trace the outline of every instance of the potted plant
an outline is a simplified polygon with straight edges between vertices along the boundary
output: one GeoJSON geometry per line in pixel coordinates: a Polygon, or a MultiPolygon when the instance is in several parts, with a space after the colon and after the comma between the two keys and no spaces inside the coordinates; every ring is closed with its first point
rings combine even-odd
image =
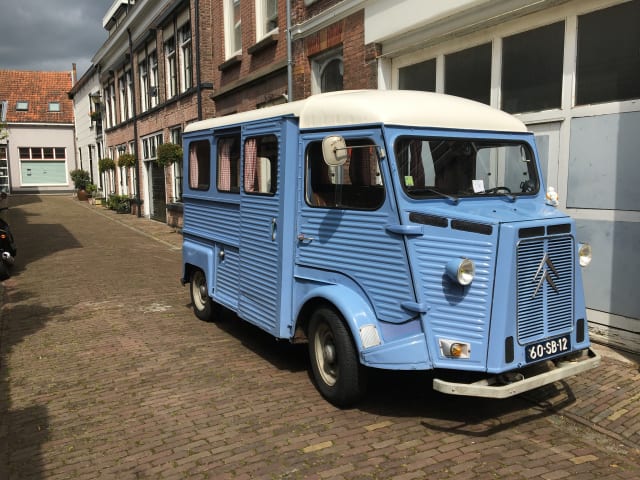
{"type": "Polygon", "coordinates": [[[181,146],[173,143],[166,143],[160,144],[157,148],[157,153],[156,162],[160,167],[165,167],[173,163],[181,161],[183,155],[183,151],[181,146]]]}
{"type": "Polygon", "coordinates": [[[72,180],[77,191],[77,196],[78,200],[88,200],[88,195],[86,190],[86,186],[90,183],[90,175],[88,171],[81,169],[76,169],[69,172],[72,180]]]}

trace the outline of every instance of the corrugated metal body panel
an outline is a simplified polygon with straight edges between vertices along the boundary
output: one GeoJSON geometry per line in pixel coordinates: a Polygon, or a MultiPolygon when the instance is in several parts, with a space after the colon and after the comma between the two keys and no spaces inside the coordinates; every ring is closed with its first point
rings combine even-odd
{"type": "Polygon", "coordinates": [[[574,239],[569,235],[523,240],[517,246],[517,317],[517,335],[520,344],[525,344],[571,331],[573,324],[574,266],[574,239]]]}
{"type": "Polygon", "coordinates": [[[422,285],[421,292],[422,301],[426,302],[429,308],[427,316],[428,327],[434,335],[449,338],[473,339],[485,342],[489,325],[494,265],[494,246],[490,239],[486,241],[473,240],[469,238],[454,238],[444,235],[434,236],[427,235],[415,240],[414,247],[417,263],[417,277],[422,285]],[[445,265],[452,259],[464,257],[474,261],[476,268],[476,274],[470,287],[462,287],[450,280],[445,272],[445,265]]]}
{"type": "Polygon", "coordinates": [[[415,300],[402,237],[386,233],[385,226],[396,221],[391,219],[384,206],[380,211],[333,210],[305,207],[302,212],[300,230],[311,240],[300,242],[296,259],[297,264],[340,273],[350,278],[363,289],[371,302],[378,318],[389,322],[401,322],[415,315],[403,310],[400,305],[404,302],[415,300]]]}
{"type": "Polygon", "coordinates": [[[183,229],[184,233],[204,238],[211,239],[217,242],[227,243],[237,247],[239,242],[240,221],[239,212],[239,203],[233,203],[210,200],[203,200],[192,198],[184,204],[184,225],[183,229]]]}

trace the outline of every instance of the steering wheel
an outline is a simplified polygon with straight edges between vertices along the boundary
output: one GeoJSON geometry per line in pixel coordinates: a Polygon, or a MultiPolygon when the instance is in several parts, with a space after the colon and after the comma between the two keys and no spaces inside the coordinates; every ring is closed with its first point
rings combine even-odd
{"type": "Polygon", "coordinates": [[[493,188],[487,189],[486,188],[485,193],[497,193],[501,191],[505,191],[505,192],[510,194],[511,192],[510,188],[509,188],[505,186],[498,186],[493,188]]]}

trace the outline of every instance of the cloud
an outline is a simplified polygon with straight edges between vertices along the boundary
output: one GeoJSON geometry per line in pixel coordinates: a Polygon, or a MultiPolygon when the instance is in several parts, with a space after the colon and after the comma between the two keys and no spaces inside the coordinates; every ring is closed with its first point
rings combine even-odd
{"type": "Polygon", "coordinates": [[[75,0],[0,0],[0,69],[12,69],[58,71],[72,70],[72,63],[76,63],[79,76],[90,66],[91,59],[107,38],[107,33],[102,27],[102,19],[114,0],[87,0],[79,2],[75,0]]]}

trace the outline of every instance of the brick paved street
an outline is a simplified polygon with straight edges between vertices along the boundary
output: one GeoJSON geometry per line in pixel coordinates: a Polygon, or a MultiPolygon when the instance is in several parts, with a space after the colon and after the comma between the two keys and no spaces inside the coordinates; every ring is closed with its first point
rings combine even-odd
{"type": "Polygon", "coordinates": [[[279,342],[228,315],[220,323],[202,323],[191,313],[188,289],[180,286],[180,234],[163,224],[85,204],[66,196],[13,196],[9,218],[19,246],[15,275],[0,287],[0,479],[347,479],[603,479],[640,479],[640,373],[637,365],[607,351],[598,370],[514,399],[496,401],[449,397],[431,391],[427,374],[374,373],[368,397],[358,408],[340,411],[323,400],[311,384],[305,347],[279,342]]]}

